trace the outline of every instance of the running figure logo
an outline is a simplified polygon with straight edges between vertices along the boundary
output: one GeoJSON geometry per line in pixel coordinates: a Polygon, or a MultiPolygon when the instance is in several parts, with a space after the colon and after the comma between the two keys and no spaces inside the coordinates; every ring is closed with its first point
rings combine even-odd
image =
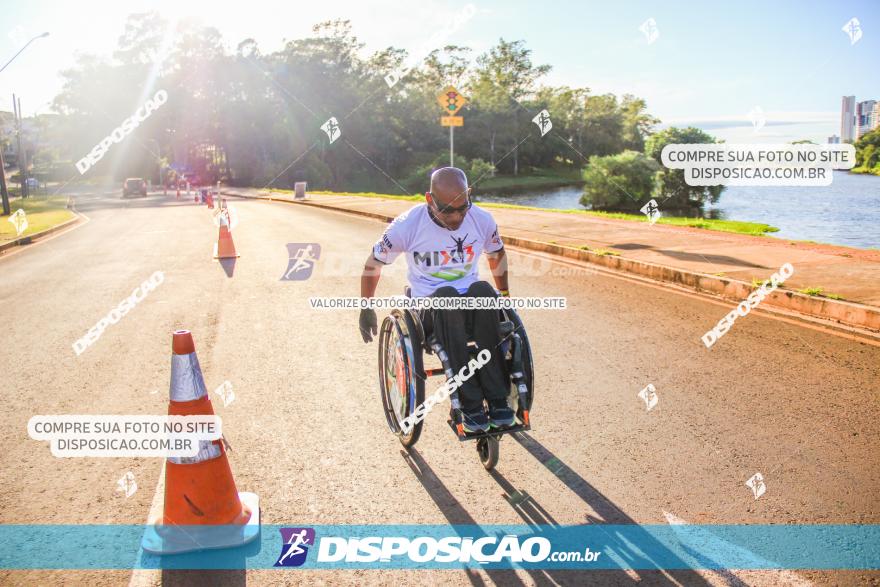
{"type": "Polygon", "coordinates": [[[763,476],[760,472],[757,472],[744,484],[751,489],[756,500],[763,495],[766,491],[766,487],[763,476]]]}
{"type": "Polygon", "coordinates": [[[331,144],[341,135],[341,129],[337,120],[335,117],[330,117],[320,128],[326,133],[331,144]]]}
{"type": "Polygon", "coordinates": [[[852,46],[862,38],[863,33],[858,18],[853,17],[842,27],[842,31],[845,32],[850,39],[852,46]]]}
{"type": "Polygon", "coordinates": [[[639,210],[646,215],[651,225],[653,225],[659,218],[661,216],[658,204],[654,199],[652,199],[639,210]]]}
{"type": "Polygon", "coordinates": [[[295,567],[302,566],[306,560],[308,553],[308,547],[315,546],[315,530],[312,528],[282,528],[279,529],[282,536],[282,545],[281,552],[278,559],[274,565],[276,567],[295,567]]]}
{"type": "Polygon", "coordinates": [[[650,383],[636,395],[644,401],[646,405],[647,411],[649,411],[657,405],[659,398],[656,393],[656,389],[654,385],[650,383]]]}
{"type": "Polygon", "coordinates": [[[136,492],[138,487],[132,472],[128,470],[117,482],[117,487],[116,491],[120,491],[124,493],[126,498],[128,498],[136,492]]]}
{"type": "Polygon", "coordinates": [[[318,243],[288,243],[287,246],[289,257],[289,263],[285,273],[281,280],[287,280],[292,281],[308,279],[311,275],[315,264],[319,258],[321,248],[318,243]]]}
{"type": "Polygon", "coordinates": [[[541,133],[541,138],[548,132],[552,129],[552,123],[549,112],[545,109],[539,112],[532,120],[538,127],[541,133]]]}

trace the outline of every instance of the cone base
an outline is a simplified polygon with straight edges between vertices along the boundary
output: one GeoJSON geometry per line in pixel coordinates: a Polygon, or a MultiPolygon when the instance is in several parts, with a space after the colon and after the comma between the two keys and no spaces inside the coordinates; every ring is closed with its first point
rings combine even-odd
{"type": "Polygon", "coordinates": [[[204,526],[188,526],[177,528],[173,526],[162,526],[161,520],[151,521],[146,530],[142,540],[142,547],[145,552],[157,555],[178,554],[203,550],[235,548],[253,541],[260,535],[261,523],[260,517],[259,498],[257,494],[249,492],[239,492],[239,497],[243,507],[251,512],[250,520],[244,525],[204,526]]]}
{"type": "Polygon", "coordinates": [[[228,255],[218,256],[218,248],[216,242],[214,245],[213,253],[213,257],[214,259],[237,258],[241,256],[236,251],[236,253],[232,255],[228,255]]]}

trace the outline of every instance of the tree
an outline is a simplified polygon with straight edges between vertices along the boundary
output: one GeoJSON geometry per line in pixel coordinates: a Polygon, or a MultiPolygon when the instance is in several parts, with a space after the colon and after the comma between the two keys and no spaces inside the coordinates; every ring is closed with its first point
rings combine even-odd
{"type": "MultiPolygon", "coordinates": [[[[665,203],[667,208],[684,209],[702,208],[707,201],[713,203],[717,202],[725,186],[690,186],[686,183],[683,170],[663,168],[657,175],[657,196],[665,203]]],[[[652,135],[646,140],[645,153],[659,164],[662,164],[661,155],[663,148],[670,144],[711,144],[717,142],[715,138],[701,130],[693,127],[683,128],[671,127],[652,135]]]]}
{"type": "Polygon", "coordinates": [[[591,157],[588,166],[583,172],[584,192],[580,201],[582,205],[596,209],[637,211],[652,197],[655,185],[654,181],[655,175],[660,167],[656,161],[639,152],[629,150],[616,155],[591,157]]]}
{"type": "Polygon", "coordinates": [[[855,142],[856,154],[856,168],[861,171],[873,172],[880,175],[880,129],[876,129],[862,136],[855,142]]]}
{"type": "Polygon", "coordinates": [[[475,104],[486,113],[485,122],[489,132],[490,163],[495,167],[499,162],[496,157],[496,139],[504,122],[511,132],[505,133],[513,152],[513,174],[518,175],[518,144],[524,138],[520,136],[521,100],[534,92],[535,83],[552,69],[550,65],[533,65],[530,56],[532,51],[525,48],[523,40],[508,42],[501,38],[498,44],[477,58],[477,66],[473,88],[473,99],[475,104]]]}
{"type": "Polygon", "coordinates": [[[81,56],[62,76],[63,88],[53,103],[58,116],[48,122],[57,152],[36,155],[41,164],[74,170],[74,165],[160,89],[167,90],[168,101],[107,152],[89,175],[137,176],[155,167],[157,157],[179,168],[188,166],[208,176],[219,174],[240,185],[291,187],[292,181],[307,180],[313,188],[405,192],[412,177],[424,184],[423,170],[446,158],[449,130],[438,125],[441,112],[435,98],[450,83],[470,99],[463,112],[465,126],[455,129],[455,157],[473,180],[497,169],[512,174],[555,167],[563,176],[579,169],[591,155],[612,155],[626,148],[638,148],[656,120],[645,113],[644,101],[631,96],[592,96],[587,88],[542,87],[538,84],[551,67],[533,63],[525,42],[501,40],[473,62],[468,48],[451,45],[434,50],[390,88],[384,78],[406,62],[406,51],[391,46],[368,54],[346,20],[318,23],[307,37],[287,41],[278,51],[262,51],[252,38],[228,44],[216,29],[184,21],[174,30],[154,12],[129,15],[112,57],[81,56]],[[542,109],[551,111],[552,135],[539,140],[531,119],[542,109]],[[330,142],[320,127],[333,115],[342,129],[341,139],[330,142]]]}
{"type": "Polygon", "coordinates": [[[622,98],[619,109],[622,120],[622,140],[624,148],[634,150],[643,151],[645,139],[653,132],[653,127],[660,122],[657,118],[646,113],[647,106],[645,101],[630,94],[625,94],[622,98]]]}

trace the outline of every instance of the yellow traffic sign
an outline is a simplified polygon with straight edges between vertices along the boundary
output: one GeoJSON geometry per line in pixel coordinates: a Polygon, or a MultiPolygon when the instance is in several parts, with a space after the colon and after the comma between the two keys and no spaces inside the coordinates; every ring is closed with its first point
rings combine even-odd
{"type": "Polygon", "coordinates": [[[437,98],[439,103],[444,110],[447,116],[454,116],[468,101],[452,86],[448,86],[437,98]]]}
{"type": "Polygon", "coordinates": [[[464,118],[461,116],[444,116],[440,118],[441,126],[448,127],[463,127],[464,118]]]}

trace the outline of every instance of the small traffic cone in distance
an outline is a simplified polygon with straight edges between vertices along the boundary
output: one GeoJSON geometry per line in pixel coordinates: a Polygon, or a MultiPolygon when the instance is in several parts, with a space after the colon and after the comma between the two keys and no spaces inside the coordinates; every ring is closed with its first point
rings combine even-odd
{"type": "MultiPolygon", "coordinates": [[[[151,520],[141,543],[145,551],[156,554],[172,554],[209,549],[238,547],[255,539],[260,533],[259,498],[255,493],[237,491],[222,439],[214,441],[200,441],[199,453],[193,457],[170,457],[166,460],[164,506],[161,520],[151,520]]],[[[185,329],[173,333],[170,395],[168,413],[175,416],[214,415],[198,361],[191,333],[185,329]]]]}
{"type": "Polygon", "coordinates": [[[228,226],[228,219],[227,215],[221,212],[219,216],[220,224],[218,237],[218,241],[214,249],[214,259],[236,258],[240,256],[236,251],[230,230],[228,226]]]}

